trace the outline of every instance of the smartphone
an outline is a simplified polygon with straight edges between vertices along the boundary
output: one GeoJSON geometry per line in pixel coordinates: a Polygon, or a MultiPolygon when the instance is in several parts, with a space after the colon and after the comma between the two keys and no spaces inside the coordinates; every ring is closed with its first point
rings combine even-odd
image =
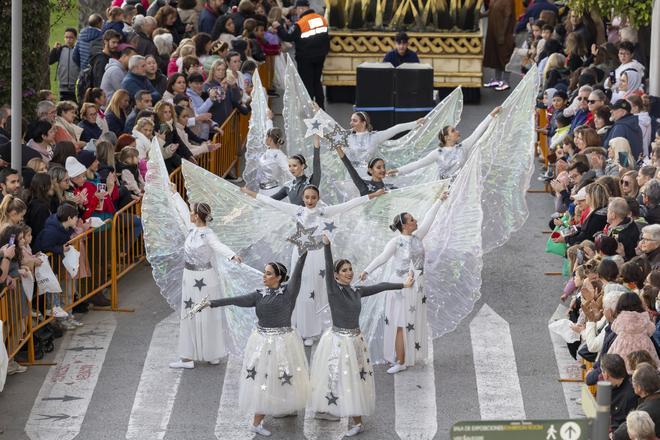
{"type": "Polygon", "coordinates": [[[104,183],[98,183],[97,186],[97,191],[100,192],[105,192],[107,189],[107,185],[104,183]]]}
{"type": "Polygon", "coordinates": [[[15,238],[16,238],[15,234],[11,234],[13,235],[10,235],[9,240],[9,246],[13,246],[15,243],[15,238]]]}

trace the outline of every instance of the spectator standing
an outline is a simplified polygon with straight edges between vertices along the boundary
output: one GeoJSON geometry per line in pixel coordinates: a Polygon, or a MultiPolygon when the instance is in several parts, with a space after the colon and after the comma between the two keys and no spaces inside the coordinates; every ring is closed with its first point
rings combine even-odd
{"type": "Polygon", "coordinates": [[[75,89],[76,81],[79,75],[80,69],[74,58],[74,47],[76,43],[77,34],[77,30],[73,28],[67,28],[64,33],[64,45],[57,42],[54,48],[50,51],[49,60],[50,65],[57,63],[57,70],[56,74],[59,85],[60,100],[64,100],[75,101],[75,89]]]}
{"type": "Polygon", "coordinates": [[[199,33],[205,33],[212,34],[215,24],[218,19],[221,15],[221,8],[224,3],[224,0],[206,0],[204,7],[199,14],[198,25],[197,29],[199,33]]]}
{"type": "Polygon", "coordinates": [[[236,39],[236,27],[234,21],[230,15],[224,15],[219,17],[216,22],[211,33],[211,35],[214,40],[218,40],[227,44],[231,45],[232,41],[236,39]]]}
{"type": "Polygon", "coordinates": [[[386,53],[383,59],[383,62],[390,62],[395,68],[404,63],[420,63],[419,59],[416,53],[408,48],[409,36],[404,32],[399,32],[395,37],[395,48],[386,53]]]}
{"type": "Polygon", "coordinates": [[[135,18],[133,25],[134,32],[129,37],[129,42],[135,49],[137,53],[143,56],[151,55],[158,56],[158,50],[152,38],[153,31],[156,29],[156,20],[152,17],[145,17],[140,15],[135,18]]]}
{"type": "Polygon", "coordinates": [[[636,116],[637,116],[639,125],[642,132],[642,142],[644,154],[645,157],[650,157],[650,151],[652,128],[652,121],[647,110],[648,106],[645,101],[646,100],[644,96],[632,95],[627,98],[631,105],[631,113],[636,116]]]}
{"type": "Polygon", "coordinates": [[[272,23],[272,27],[277,30],[278,35],[281,40],[295,43],[295,58],[300,76],[309,94],[316,102],[320,108],[324,108],[324,93],[321,78],[324,62],[329,50],[329,43],[328,24],[325,18],[310,8],[309,0],[296,0],[295,6],[298,20],[290,29],[288,34],[278,21],[272,23]]]}
{"type": "Polygon", "coordinates": [[[626,138],[629,141],[632,152],[635,159],[639,158],[643,153],[643,137],[637,116],[631,114],[632,106],[626,99],[621,99],[612,106],[611,112],[614,123],[611,129],[610,129],[604,142],[605,146],[609,144],[609,140],[613,138],[620,137],[626,138]]]}
{"type": "Polygon", "coordinates": [[[157,27],[169,30],[172,35],[174,43],[177,45],[181,42],[185,33],[185,26],[179,17],[176,9],[168,4],[159,8],[154,17],[157,23],[157,27]]]}
{"type": "Polygon", "coordinates": [[[84,70],[89,64],[91,56],[102,51],[103,49],[103,34],[102,30],[103,22],[103,17],[99,14],[92,14],[88,19],[87,24],[88,25],[81,30],[75,45],[73,55],[74,62],[78,64],[80,70],[84,70]]]}
{"type": "MultiPolygon", "coordinates": [[[[636,410],[641,411],[647,412],[655,425],[655,435],[660,437],[660,377],[656,368],[647,363],[641,363],[632,375],[632,382],[635,393],[641,398],[636,410]]],[[[613,440],[630,440],[627,423],[622,423],[612,435],[613,440]]]]}
{"type": "Polygon", "coordinates": [[[128,65],[130,58],[136,53],[132,48],[125,48],[118,59],[110,59],[110,60],[105,68],[105,72],[100,86],[106,93],[108,101],[111,101],[114,93],[121,88],[122,82],[127,73],[128,65]]]}
{"type": "Polygon", "coordinates": [[[121,34],[113,30],[108,30],[103,35],[103,50],[97,54],[90,54],[90,59],[89,61],[91,73],[91,81],[85,86],[88,88],[93,88],[97,87],[101,88],[102,81],[105,71],[105,69],[111,59],[119,56],[119,52],[118,50],[121,39],[121,34]]]}
{"type": "Polygon", "coordinates": [[[543,11],[550,11],[554,13],[555,17],[557,17],[559,12],[558,8],[553,1],[549,0],[535,0],[532,4],[527,7],[525,13],[518,22],[515,27],[515,33],[519,33],[527,30],[527,24],[531,21],[529,20],[535,21],[538,19],[543,11]]]}
{"type": "Polygon", "coordinates": [[[505,66],[509,61],[515,45],[513,33],[516,22],[514,0],[495,0],[490,2],[487,13],[488,19],[488,25],[484,53],[483,66],[495,69],[495,74],[494,79],[484,85],[485,87],[494,88],[499,91],[508,90],[510,87],[508,83],[508,72],[505,72],[505,66]]]}
{"type": "Polygon", "coordinates": [[[126,36],[123,31],[124,27],[124,21],[125,17],[124,12],[121,8],[117,7],[111,7],[107,13],[108,19],[103,26],[102,31],[105,32],[111,29],[115,31],[121,35],[121,41],[126,41],[126,36]]]}
{"type": "Polygon", "coordinates": [[[127,91],[131,99],[135,99],[137,92],[143,90],[147,90],[151,95],[153,104],[159,101],[161,97],[160,93],[155,89],[149,80],[146,75],[146,61],[144,57],[140,55],[135,55],[130,58],[128,66],[129,72],[126,74],[121,83],[121,88],[127,91]]]}

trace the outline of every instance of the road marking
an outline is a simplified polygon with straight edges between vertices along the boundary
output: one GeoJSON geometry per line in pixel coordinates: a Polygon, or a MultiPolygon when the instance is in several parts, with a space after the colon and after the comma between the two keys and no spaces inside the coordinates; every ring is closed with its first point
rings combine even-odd
{"type": "Polygon", "coordinates": [[[238,409],[240,376],[242,367],[242,359],[229,354],[225,373],[224,380],[216,422],[215,431],[216,438],[222,440],[230,439],[235,440],[252,439],[256,436],[248,430],[249,426],[252,421],[253,414],[241,414],[238,409]]]}
{"type": "Polygon", "coordinates": [[[171,369],[168,365],[171,360],[175,360],[177,351],[177,337],[179,330],[179,312],[174,312],[155,326],[151,341],[135,396],[126,434],[126,439],[163,439],[166,433],[182,374],[182,369],[171,369]]]}
{"type": "Polygon", "coordinates": [[[56,358],[57,364],[50,368],[39,392],[26,424],[25,431],[29,438],[35,440],[71,440],[79,434],[85,415],[94,392],[103,363],[117,324],[115,317],[111,314],[98,313],[93,316],[95,322],[86,323],[85,329],[78,332],[67,332],[56,358]]]}
{"type": "MultiPolygon", "coordinates": [[[[576,361],[569,354],[566,344],[562,338],[555,333],[549,331],[552,342],[560,378],[581,379],[582,375],[581,371],[576,361]]],[[[570,382],[561,382],[568,412],[570,418],[581,418],[585,416],[581,406],[581,387],[582,383],[570,382]]],[[[550,323],[566,317],[567,308],[563,305],[559,304],[555,312],[548,322],[550,323]]]]}
{"type": "Polygon", "coordinates": [[[431,439],[435,436],[437,429],[437,417],[433,349],[433,340],[429,338],[428,357],[425,364],[419,363],[403,372],[394,375],[395,398],[395,429],[400,439],[405,440],[411,439],[422,440],[431,439]]]}
{"type": "Polygon", "coordinates": [[[485,420],[504,419],[525,419],[525,412],[509,324],[485,303],[470,324],[470,330],[481,418],[485,420]]]}
{"type": "MultiPolygon", "coordinates": [[[[333,440],[343,438],[348,426],[348,418],[342,418],[338,421],[333,421],[319,420],[315,418],[315,412],[305,408],[304,425],[304,435],[307,440],[333,440]]],[[[311,365],[314,354],[318,345],[318,340],[313,346],[311,350],[309,364],[311,365]]]]}

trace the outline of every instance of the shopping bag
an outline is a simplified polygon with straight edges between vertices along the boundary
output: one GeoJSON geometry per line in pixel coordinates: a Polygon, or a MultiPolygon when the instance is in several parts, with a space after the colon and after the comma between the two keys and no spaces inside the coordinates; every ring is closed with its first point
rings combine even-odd
{"type": "Polygon", "coordinates": [[[78,273],[79,267],[80,256],[80,252],[71,245],[68,250],[64,252],[64,257],[62,261],[63,265],[71,277],[75,278],[78,273]]]}
{"type": "Polygon", "coordinates": [[[570,326],[573,323],[567,319],[560,319],[553,322],[548,325],[550,331],[562,337],[563,340],[567,343],[572,343],[576,342],[580,340],[580,334],[573,331],[570,326]]]}
{"type": "Polygon", "coordinates": [[[43,261],[41,265],[35,268],[35,277],[39,290],[39,295],[47,292],[52,293],[61,293],[62,291],[60,284],[51,267],[47,256],[42,255],[38,257],[43,261]]]}

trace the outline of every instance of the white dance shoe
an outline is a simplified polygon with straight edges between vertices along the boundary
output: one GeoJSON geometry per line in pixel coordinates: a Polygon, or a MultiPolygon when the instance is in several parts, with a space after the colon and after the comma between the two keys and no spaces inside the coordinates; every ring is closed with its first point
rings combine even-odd
{"type": "Polygon", "coordinates": [[[212,360],[208,362],[211,365],[219,365],[221,361],[221,359],[214,359],[216,360],[212,360]]]}
{"type": "Polygon", "coordinates": [[[356,436],[364,431],[363,425],[361,423],[356,425],[355,425],[350,429],[346,432],[345,436],[348,437],[356,436]]]}
{"type": "Polygon", "coordinates": [[[387,370],[388,375],[389,374],[395,374],[402,371],[406,370],[408,368],[403,364],[396,363],[391,367],[387,370]]]}
{"type": "Polygon", "coordinates": [[[180,361],[171,362],[169,365],[170,368],[177,369],[193,369],[194,367],[194,361],[186,361],[178,360],[180,361]]]}
{"type": "Polygon", "coordinates": [[[263,423],[259,423],[261,424],[255,426],[251,424],[250,431],[259,435],[267,437],[271,436],[271,432],[266,429],[263,427],[263,423]]]}

